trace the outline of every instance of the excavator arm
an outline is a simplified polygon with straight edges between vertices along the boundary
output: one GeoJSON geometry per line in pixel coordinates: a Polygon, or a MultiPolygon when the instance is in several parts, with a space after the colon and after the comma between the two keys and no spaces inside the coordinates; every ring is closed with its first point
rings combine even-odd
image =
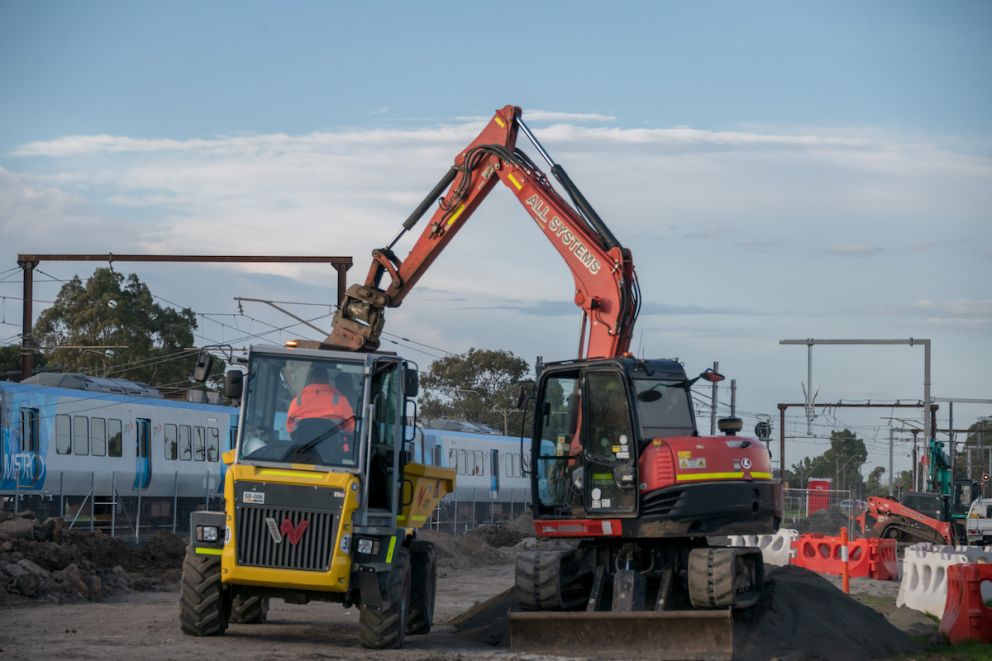
{"type": "Polygon", "coordinates": [[[364,283],[350,286],[333,321],[332,333],[323,344],[358,351],[378,348],[386,307],[397,307],[491,191],[498,179],[513,193],[564,260],[573,275],[575,286],[574,303],[583,311],[578,354],[580,358],[618,357],[628,350],[639,305],[639,294],[631,253],[621,246],[559,164],[555,164],[521,119],[521,109],[510,105],[498,110],[473,142],[456,157],[453,166],[407,219],[399,235],[386,247],[373,251],[373,260],[364,283]],[[573,206],[561,196],[538,166],[514,145],[521,129],[551,166],[550,170],[572,200],[573,206]],[[399,259],[392,249],[401,237],[412,229],[436,201],[438,207],[405,259],[399,259]]]}

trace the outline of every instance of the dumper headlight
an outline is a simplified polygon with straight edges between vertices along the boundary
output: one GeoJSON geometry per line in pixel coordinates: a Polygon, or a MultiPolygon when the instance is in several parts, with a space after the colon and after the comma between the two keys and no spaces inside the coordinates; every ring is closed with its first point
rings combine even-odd
{"type": "Polygon", "coordinates": [[[379,541],[369,538],[358,538],[356,547],[357,553],[365,555],[372,555],[378,552],[379,541]]]}
{"type": "Polygon", "coordinates": [[[219,531],[217,526],[196,526],[196,541],[213,543],[218,541],[219,537],[219,531]]]}

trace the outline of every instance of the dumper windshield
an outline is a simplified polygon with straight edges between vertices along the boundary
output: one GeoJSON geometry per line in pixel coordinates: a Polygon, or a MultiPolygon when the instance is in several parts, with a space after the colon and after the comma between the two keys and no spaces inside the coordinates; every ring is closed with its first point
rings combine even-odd
{"type": "Polygon", "coordinates": [[[243,428],[238,450],[239,459],[254,462],[317,465],[321,466],[356,467],[358,463],[358,443],[362,423],[361,416],[363,363],[316,359],[304,357],[253,355],[246,383],[243,428]]]}

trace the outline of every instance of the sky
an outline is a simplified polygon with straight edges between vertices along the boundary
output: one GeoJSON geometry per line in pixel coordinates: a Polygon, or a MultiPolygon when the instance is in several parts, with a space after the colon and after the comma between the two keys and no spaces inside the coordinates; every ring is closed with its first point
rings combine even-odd
{"type": "MultiPolygon", "coordinates": [[[[638,354],[681,359],[691,375],[719,361],[721,372],[736,380],[738,413],[749,430],[762,414],[777,419],[776,403],[802,401],[807,349],[778,344],[785,338],[930,338],[933,343],[933,395],[948,398],[992,398],[984,366],[992,363],[992,9],[988,2],[536,2],[513,6],[484,3],[410,2],[6,2],[0,8],[0,343],[18,342],[21,284],[16,254],[66,252],[351,255],[350,283],[364,279],[372,249],[383,246],[497,108],[512,103],[634,256],[645,303],[632,346],[638,354]]],[[[530,361],[574,358],[580,325],[569,272],[511,195],[496,189],[400,308],[386,313],[391,345],[426,368],[436,357],[477,347],[508,349],[530,361]]],[[[245,297],[314,304],[287,307],[327,329],[336,280],[328,267],[117,264],[116,270],[138,273],[162,302],[190,307],[199,314],[199,343],[277,341],[316,335],[288,318],[245,297]]],[[[922,347],[815,347],[812,383],[819,402],[919,400],[924,392],[922,347]]],[[[851,427],[867,441],[870,467],[887,464],[888,417],[920,419],[913,409],[835,410],[819,414],[809,435],[802,410],[788,412],[786,464],[824,451],[831,429],[851,427]]],[[[55,297],[62,280],[90,273],[94,265],[50,262],[36,275],[36,313],[55,297]]],[[[956,429],[992,414],[990,405],[958,404],[953,411],[956,429]]],[[[908,444],[899,441],[895,469],[908,469],[908,444]]],[[[721,389],[721,415],[730,396],[721,389]]]]}

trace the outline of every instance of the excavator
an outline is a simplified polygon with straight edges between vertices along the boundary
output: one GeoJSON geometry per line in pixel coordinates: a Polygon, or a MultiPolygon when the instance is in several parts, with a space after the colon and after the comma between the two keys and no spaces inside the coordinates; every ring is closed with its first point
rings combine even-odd
{"type": "Polygon", "coordinates": [[[631,251],[623,246],[561,166],[555,162],[523,120],[520,108],[508,104],[495,114],[403,224],[399,234],[385,247],[374,251],[365,282],[349,286],[321,348],[371,353],[378,349],[387,308],[398,307],[499,181],[515,196],[574,276],[574,304],[582,311],[577,358],[543,365],[533,391],[520,400],[535,404],[529,465],[536,545],[518,554],[514,587],[521,611],[509,615],[513,651],[618,658],[730,658],[732,651],[732,610],[752,607],[760,598],[764,567],[759,549],[712,546],[707,540],[721,535],[776,533],[782,516],[782,488],[771,472],[769,451],[762,442],[735,435],[742,427],[737,419],[721,421],[723,436],[707,437],[698,432],[689,390],[697,380],[722,380],[712,369],[690,379],[680,361],[639,359],[628,351],[641,299],[631,251]],[[431,217],[404,259],[393,252],[397,244],[434,207],[431,217]],[[566,197],[515,141],[522,132],[547,164],[566,197]]]}

